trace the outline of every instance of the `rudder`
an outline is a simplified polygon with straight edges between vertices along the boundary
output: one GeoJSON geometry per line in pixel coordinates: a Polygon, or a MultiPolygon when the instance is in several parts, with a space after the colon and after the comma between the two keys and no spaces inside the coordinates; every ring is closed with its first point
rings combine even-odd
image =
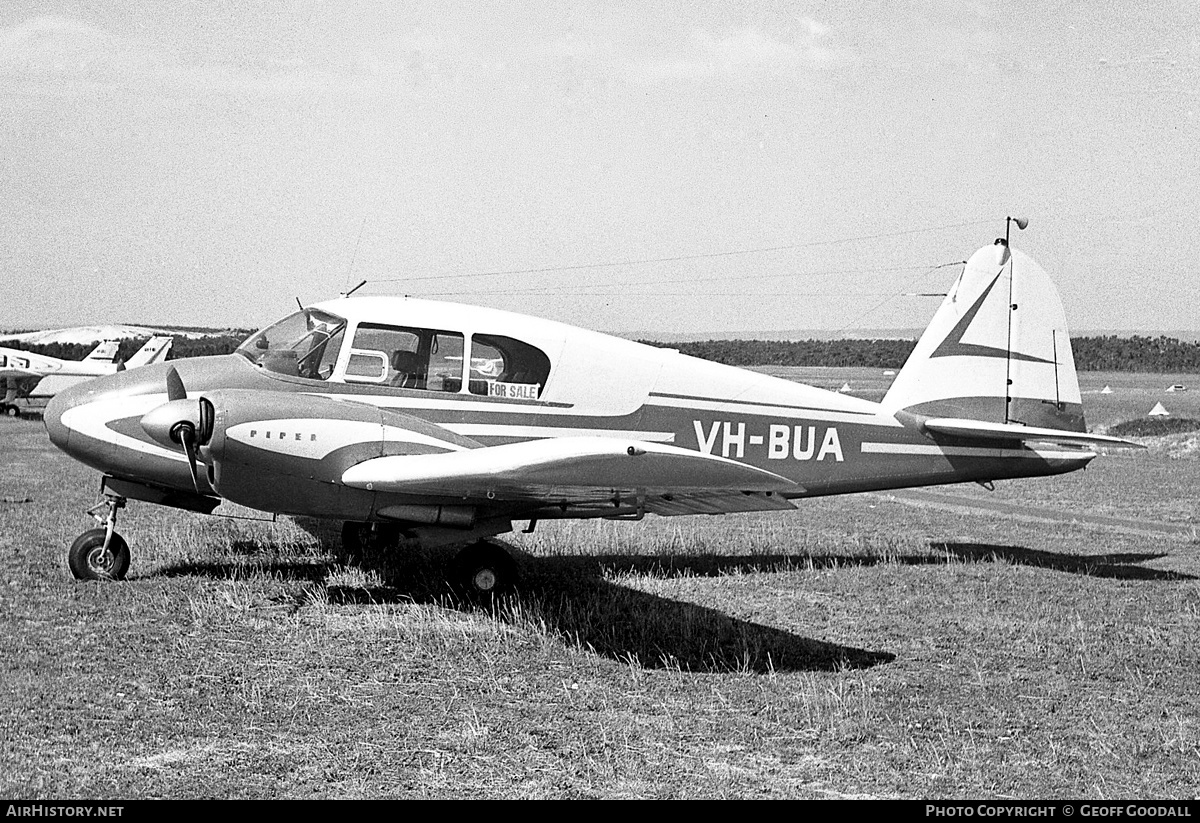
{"type": "Polygon", "coordinates": [[[1086,427],[1065,315],[1059,295],[1048,275],[1033,259],[999,240],[972,255],[883,400],[886,411],[926,417],[946,417],[1083,432],[1086,427]]]}

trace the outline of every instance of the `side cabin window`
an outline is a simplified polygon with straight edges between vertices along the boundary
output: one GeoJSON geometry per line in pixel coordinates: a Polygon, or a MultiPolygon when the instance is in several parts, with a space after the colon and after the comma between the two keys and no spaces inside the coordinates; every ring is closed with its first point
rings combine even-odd
{"type": "Polygon", "coordinates": [[[473,394],[511,399],[538,399],[545,385],[550,371],[550,360],[540,349],[513,338],[497,335],[477,334],[472,336],[471,357],[469,376],[469,391],[473,394]]]}
{"type": "Polygon", "coordinates": [[[363,323],[356,329],[344,377],[347,382],[372,383],[402,388],[447,392],[459,392],[462,385],[464,338],[461,333],[427,329],[363,323]]]}

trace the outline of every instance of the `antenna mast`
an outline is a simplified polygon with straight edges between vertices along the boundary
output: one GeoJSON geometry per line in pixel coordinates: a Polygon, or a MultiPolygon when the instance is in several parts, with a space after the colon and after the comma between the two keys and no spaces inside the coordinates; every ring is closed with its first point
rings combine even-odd
{"type": "Polygon", "coordinates": [[[1012,352],[1012,334],[1013,316],[1017,308],[1017,304],[1013,303],[1013,291],[1014,269],[1012,257],[1009,248],[1010,225],[1015,222],[1019,230],[1023,230],[1027,227],[1029,222],[1027,218],[1006,216],[1006,231],[1004,241],[1004,254],[1007,258],[1007,264],[1009,269],[1008,310],[1008,337],[1006,349],[1006,375],[1004,423],[1009,423],[1011,419],[1010,415],[1012,400],[1012,386],[1013,382],[1011,376],[1012,352]]]}

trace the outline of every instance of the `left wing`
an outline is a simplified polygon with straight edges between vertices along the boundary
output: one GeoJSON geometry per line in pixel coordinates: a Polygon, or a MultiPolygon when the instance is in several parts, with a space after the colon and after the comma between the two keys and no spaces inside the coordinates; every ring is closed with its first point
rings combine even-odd
{"type": "Polygon", "coordinates": [[[345,485],[377,491],[459,497],[587,501],[605,499],[619,493],[661,496],[664,509],[677,502],[685,508],[688,500],[709,500],[715,511],[748,510],[757,509],[721,507],[720,499],[731,497],[746,504],[766,493],[804,491],[795,482],[772,472],[724,458],[660,443],[599,437],[559,437],[435,454],[385,456],[367,460],[346,470],[341,477],[345,485]]]}

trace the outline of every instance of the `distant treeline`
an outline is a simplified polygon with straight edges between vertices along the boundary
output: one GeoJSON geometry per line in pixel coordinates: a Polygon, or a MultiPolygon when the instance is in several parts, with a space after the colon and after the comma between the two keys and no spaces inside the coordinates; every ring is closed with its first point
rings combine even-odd
{"type": "MultiPolygon", "coordinates": [[[[915,341],[894,339],[770,341],[750,340],[715,340],[680,343],[641,342],[654,346],[674,348],[687,355],[736,366],[803,366],[901,368],[915,345],[915,341]]],[[[1084,371],[1111,371],[1169,373],[1200,373],[1200,344],[1167,337],[1129,337],[1104,336],[1071,338],[1077,369],[1084,371]]],[[[253,330],[232,330],[226,334],[194,338],[176,337],[168,359],[225,354],[232,352],[253,330]]],[[[81,360],[96,344],[71,344],[57,343],[37,345],[3,342],[2,346],[26,350],[66,360],[81,360]]],[[[123,340],[119,347],[120,358],[128,360],[149,338],[123,340]]]]}
{"type": "MultiPolygon", "coordinates": [[[[895,369],[901,368],[915,345],[915,340],[879,339],[857,340],[766,341],[752,340],[715,340],[680,343],[643,342],[656,346],[674,348],[687,355],[736,366],[809,366],[864,367],[895,369]]],[[[1072,347],[1077,369],[1082,371],[1173,372],[1200,372],[1200,344],[1166,337],[1102,337],[1072,337],[1072,347]]]]}
{"type": "Polygon", "coordinates": [[[894,339],[845,339],[840,340],[767,341],[755,340],[715,340],[679,343],[659,343],[651,341],[640,341],[654,346],[674,348],[684,354],[720,363],[737,366],[857,366],[887,368],[900,368],[915,345],[915,341],[894,339]]]}
{"type": "MultiPolygon", "coordinates": [[[[231,330],[227,333],[195,338],[175,337],[168,359],[176,359],[232,353],[253,331],[249,330],[231,330]]],[[[82,360],[96,347],[96,343],[81,344],[73,343],[30,344],[16,341],[0,342],[0,346],[27,351],[65,360],[82,360]]],[[[122,361],[127,360],[147,342],[150,338],[131,338],[121,341],[118,350],[118,356],[122,361]]]]}

